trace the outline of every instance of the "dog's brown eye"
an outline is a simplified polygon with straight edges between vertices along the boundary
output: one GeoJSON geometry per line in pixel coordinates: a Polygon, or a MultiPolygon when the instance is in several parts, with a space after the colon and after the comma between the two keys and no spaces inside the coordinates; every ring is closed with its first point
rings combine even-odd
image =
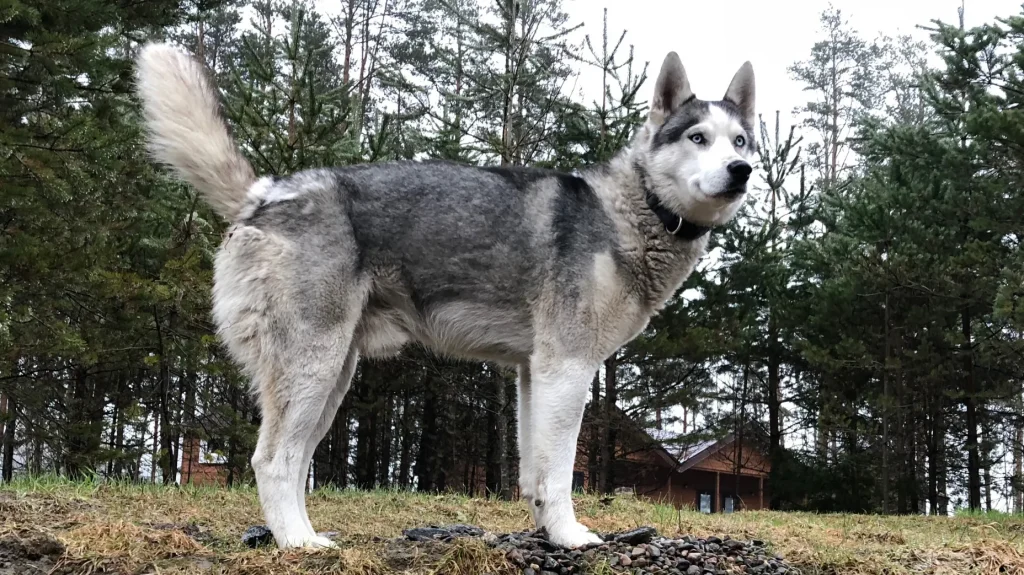
{"type": "Polygon", "coordinates": [[[701,144],[704,142],[704,138],[702,134],[698,133],[690,136],[690,140],[697,144],[701,144]]]}
{"type": "Polygon", "coordinates": [[[737,136],[735,140],[735,146],[738,147],[743,147],[745,144],[745,138],[742,136],[737,136]]]}

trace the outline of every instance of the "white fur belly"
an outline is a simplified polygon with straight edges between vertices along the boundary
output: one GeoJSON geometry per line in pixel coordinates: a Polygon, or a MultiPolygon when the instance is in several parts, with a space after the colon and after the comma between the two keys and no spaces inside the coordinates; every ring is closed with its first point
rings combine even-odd
{"type": "Polygon", "coordinates": [[[517,361],[530,355],[533,345],[533,330],[527,318],[514,310],[505,310],[470,302],[455,302],[436,306],[427,313],[423,327],[424,343],[441,352],[466,359],[510,361],[517,361]]]}
{"type": "Polygon", "coordinates": [[[401,350],[412,338],[410,333],[406,327],[401,314],[393,311],[374,309],[364,313],[357,330],[356,341],[361,355],[368,357],[381,359],[398,354],[401,350]]]}

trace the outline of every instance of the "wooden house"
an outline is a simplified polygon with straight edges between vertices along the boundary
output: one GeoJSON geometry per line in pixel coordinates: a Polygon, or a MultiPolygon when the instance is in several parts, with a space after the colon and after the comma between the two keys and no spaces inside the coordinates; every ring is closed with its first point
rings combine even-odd
{"type": "MultiPolygon", "coordinates": [[[[754,431],[750,431],[745,439],[731,434],[716,440],[710,440],[683,447],[675,452],[656,436],[662,433],[643,430],[623,415],[620,420],[616,450],[617,456],[613,484],[617,491],[626,490],[654,501],[670,504],[678,508],[690,508],[707,513],[765,509],[770,499],[769,485],[770,461],[752,439],[754,431]]],[[[581,435],[574,475],[574,486],[592,486],[587,457],[587,434],[585,429],[581,435]]]]}

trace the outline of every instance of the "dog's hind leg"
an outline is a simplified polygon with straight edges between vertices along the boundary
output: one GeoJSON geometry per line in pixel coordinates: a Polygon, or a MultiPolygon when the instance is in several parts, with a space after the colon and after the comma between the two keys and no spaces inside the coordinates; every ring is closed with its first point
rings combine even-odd
{"type": "Polygon", "coordinates": [[[323,411],[312,434],[306,444],[304,462],[297,486],[297,495],[300,511],[304,522],[310,531],[316,533],[309,519],[305,503],[305,494],[310,466],[316,448],[332,425],[338,410],[349,388],[359,359],[357,350],[355,345],[351,345],[341,374],[334,388],[328,398],[323,411]]]}
{"type": "Polygon", "coordinates": [[[576,520],[571,497],[573,469],[582,417],[590,383],[599,364],[591,361],[553,356],[546,353],[538,353],[531,358],[530,373],[530,428],[531,445],[528,454],[530,461],[522,465],[533,472],[532,498],[529,502],[538,526],[546,528],[550,541],[563,546],[574,547],[602,541],[599,537],[576,520]]]}
{"type": "Polygon", "coordinates": [[[319,425],[326,407],[342,373],[355,322],[347,322],[342,326],[308,338],[292,337],[292,359],[280,362],[272,380],[258,382],[263,419],[256,448],[252,460],[260,499],[267,523],[280,548],[334,546],[331,541],[316,534],[306,520],[304,512],[304,490],[301,499],[297,487],[309,471],[306,449],[319,425]],[[298,346],[304,346],[304,353],[298,353],[298,346]]]}
{"type": "Polygon", "coordinates": [[[252,463],[261,505],[267,523],[279,547],[330,546],[332,542],[315,534],[302,511],[304,492],[300,498],[299,486],[308,471],[307,448],[318,429],[326,408],[344,372],[356,328],[365,307],[370,279],[359,275],[350,238],[342,225],[324,238],[315,235],[296,239],[248,226],[236,226],[217,254],[214,287],[214,315],[221,335],[232,354],[250,376],[258,393],[262,421],[252,463]]]}

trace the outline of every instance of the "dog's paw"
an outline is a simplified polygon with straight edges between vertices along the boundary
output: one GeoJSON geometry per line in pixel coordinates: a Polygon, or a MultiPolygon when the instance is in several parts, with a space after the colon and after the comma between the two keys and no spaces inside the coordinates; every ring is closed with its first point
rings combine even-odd
{"type": "Polygon", "coordinates": [[[315,535],[311,536],[305,535],[286,539],[280,547],[287,549],[299,548],[310,549],[333,549],[339,547],[336,543],[326,537],[315,535]]]}
{"type": "Polygon", "coordinates": [[[335,549],[339,546],[333,541],[325,536],[317,535],[307,540],[306,547],[335,549]]]}
{"type": "Polygon", "coordinates": [[[552,543],[568,548],[573,548],[580,547],[592,544],[600,544],[604,541],[596,534],[591,531],[585,526],[577,522],[573,522],[564,527],[548,528],[548,538],[552,543]]]}

